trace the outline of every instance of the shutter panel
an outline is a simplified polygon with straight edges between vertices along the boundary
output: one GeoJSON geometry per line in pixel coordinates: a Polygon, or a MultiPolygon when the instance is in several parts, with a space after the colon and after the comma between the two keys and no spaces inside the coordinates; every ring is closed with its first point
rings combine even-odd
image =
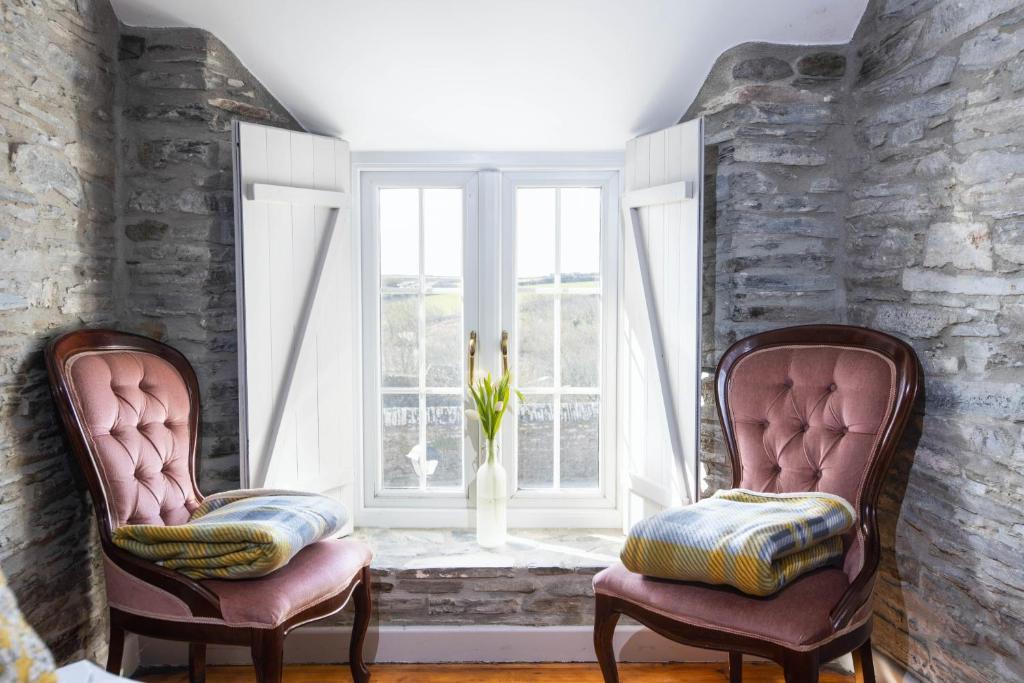
{"type": "Polygon", "coordinates": [[[703,122],[699,118],[627,142],[624,198],[624,256],[620,359],[619,453],[624,460],[625,527],[668,506],[695,502],[698,494],[698,466],[702,243],[703,122]]]}
{"type": "Polygon", "coordinates": [[[338,496],[354,515],[354,456],[357,446],[354,388],[359,384],[355,340],[358,330],[356,242],[350,226],[350,168],[348,143],[338,139],[237,122],[234,129],[237,275],[241,457],[243,486],[299,489],[338,496]]]}

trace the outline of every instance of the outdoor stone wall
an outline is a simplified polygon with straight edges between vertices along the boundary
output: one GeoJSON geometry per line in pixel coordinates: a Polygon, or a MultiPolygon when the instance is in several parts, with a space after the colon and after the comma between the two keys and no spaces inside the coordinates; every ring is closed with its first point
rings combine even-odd
{"type": "Polygon", "coordinates": [[[108,4],[54,0],[4,0],[0,5],[0,271],[0,564],[30,621],[60,660],[100,656],[105,649],[105,616],[101,569],[94,552],[95,532],[84,486],[66,450],[49,394],[42,351],[47,339],[60,332],[86,325],[110,324],[115,318],[113,275],[115,267],[115,163],[114,94],[117,24],[108,4]]]}
{"type": "Polygon", "coordinates": [[[851,322],[888,330],[913,343],[925,367],[926,384],[916,448],[904,448],[883,498],[884,565],[876,593],[875,643],[927,681],[967,683],[1024,681],[1024,365],[1024,4],[1021,0],[923,1],[888,0],[871,4],[853,43],[857,52],[851,117],[854,143],[845,249],[847,261],[846,288],[851,322]]]}
{"type": "Polygon", "coordinates": [[[846,202],[842,179],[848,142],[846,78],[847,66],[846,48],[777,46],[756,43],[740,45],[722,54],[683,119],[705,115],[705,202],[703,351],[705,369],[702,449],[706,491],[731,485],[731,472],[720,436],[713,395],[713,373],[719,357],[732,342],[757,332],[794,324],[844,320],[842,260],[839,256],[846,202]]]}
{"type": "MultiPolygon", "coordinates": [[[[830,50],[743,44],[722,56],[687,116],[708,115],[704,355],[709,371],[731,340],[764,328],[807,322],[848,322],[886,330],[912,343],[925,369],[925,392],[882,498],[883,563],[876,591],[875,644],[922,680],[940,683],[1024,681],[1024,571],[1019,561],[1024,533],[1024,186],[1024,8],[1023,0],[872,0],[851,45],[830,50]],[[802,77],[799,64],[812,51],[831,55],[803,62],[834,66],[820,82],[802,77]],[[763,287],[765,273],[779,277],[783,283],[763,287]],[[778,120],[798,110],[800,120],[778,120]],[[765,293],[780,292],[773,307],[765,293]]],[[[720,442],[710,379],[704,389],[703,454],[709,491],[729,484],[732,476],[720,442]]]]}
{"type": "Polygon", "coordinates": [[[120,210],[119,322],[123,328],[165,341],[183,352],[197,370],[202,400],[200,487],[207,492],[239,487],[238,404],[235,271],[231,129],[233,118],[299,130],[298,124],[217,38],[198,29],[146,29],[123,26],[119,51],[120,159],[123,182],[120,210]]]}

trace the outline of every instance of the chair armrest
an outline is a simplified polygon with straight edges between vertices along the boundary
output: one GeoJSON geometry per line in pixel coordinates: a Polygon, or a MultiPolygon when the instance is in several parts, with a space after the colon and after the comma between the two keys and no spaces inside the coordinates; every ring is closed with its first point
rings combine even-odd
{"type": "Polygon", "coordinates": [[[104,543],[104,552],[109,559],[121,569],[131,575],[153,586],[173,595],[186,604],[194,616],[201,617],[222,618],[218,596],[192,579],[178,572],[167,569],[155,563],[131,554],[109,543],[104,543]]]}
{"type": "Polygon", "coordinates": [[[871,514],[867,523],[863,525],[862,530],[865,548],[863,565],[851,581],[849,585],[829,614],[830,623],[834,631],[838,631],[845,627],[861,608],[871,597],[875,577],[879,563],[879,542],[877,533],[872,533],[875,515],[871,514]]]}

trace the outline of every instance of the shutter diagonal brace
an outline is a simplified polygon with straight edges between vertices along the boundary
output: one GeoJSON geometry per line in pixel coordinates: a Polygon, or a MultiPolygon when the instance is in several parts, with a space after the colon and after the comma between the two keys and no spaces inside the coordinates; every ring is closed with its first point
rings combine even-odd
{"type": "Polygon", "coordinates": [[[292,339],[284,380],[276,392],[268,435],[255,477],[250,475],[250,487],[265,488],[270,469],[271,463],[280,435],[280,431],[288,401],[290,397],[299,360],[307,344],[309,325],[319,297],[321,280],[334,242],[334,236],[344,208],[349,207],[349,196],[343,192],[254,183],[250,186],[249,199],[256,201],[268,201],[312,205],[332,209],[330,218],[319,245],[315,267],[304,296],[301,314],[292,339]]]}
{"type": "MultiPolygon", "coordinates": [[[[640,208],[674,203],[695,199],[695,183],[688,181],[682,181],[628,192],[623,195],[622,207],[626,224],[631,227],[632,241],[641,281],[658,374],[658,378],[673,457],[683,474],[685,490],[696,491],[696,482],[688,481],[689,473],[686,468],[674,397],[671,387],[665,352],[664,338],[656,303],[650,271],[649,258],[643,236],[640,214],[640,208]]],[[[667,507],[673,503],[670,496],[658,495],[664,487],[643,476],[629,475],[636,480],[637,488],[648,492],[649,496],[663,506],[667,507]]]]}

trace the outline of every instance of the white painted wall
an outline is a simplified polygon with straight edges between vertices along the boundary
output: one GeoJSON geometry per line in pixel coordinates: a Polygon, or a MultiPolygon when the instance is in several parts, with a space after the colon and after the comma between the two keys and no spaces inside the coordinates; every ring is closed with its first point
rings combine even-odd
{"type": "Polygon", "coordinates": [[[727,48],[746,41],[819,44],[848,42],[863,12],[867,0],[411,0],[112,0],[119,18],[130,25],[199,27],[218,36],[309,131],[343,136],[359,150],[618,150],[628,138],[674,124],[689,105],[716,58],[727,48]]]}

